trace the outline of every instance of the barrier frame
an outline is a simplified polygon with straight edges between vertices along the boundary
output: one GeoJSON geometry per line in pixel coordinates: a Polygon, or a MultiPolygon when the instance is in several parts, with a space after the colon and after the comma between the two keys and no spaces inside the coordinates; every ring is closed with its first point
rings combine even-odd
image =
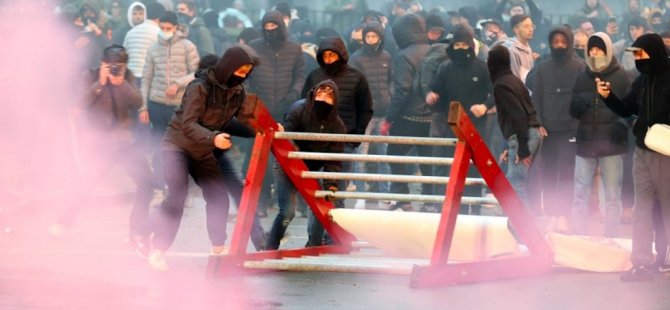
{"type": "MultiPolygon", "coordinates": [[[[458,140],[447,187],[437,234],[429,266],[414,266],[410,279],[410,286],[415,288],[478,282],[529,276],[549,272],[551,265],[551,251],[535,224],[533,217],[522,205],[518,197],[459,102],[451,102],[448,121],[458,140]],[[463,263],[449,263],[448,258],[470,159],[477,168],[508,217],[517,235],[527,246],[530,255],[519,257],[495,259],[463,263]]],[[[315,197],[315,193],[321,189],[316,179],[302,178],[302,173],[309,171],[301,159],[289,158],[289,152],[297,151],[290,141],[274,138],[274,133],[280,129],[259,98],[251,94],[247,99],[251,111],[246,112],[250,123],[257,131],[235,227],[231,239],[230,252],[226,255],[210,255],[206,273],[211,276],[220,276],[273,271],[269,269],[245,269],[243,263],[247,261],[327,254],[346,254],[351,252],[355,237],[330,220],[328,214],[333,205],[322,198],[315,197]],[[265,251],[246,253],[251,229],[270,152],[289,178],[314,214],[315,218],[320,222],[336,244],[315,247],[265,251]]]]}

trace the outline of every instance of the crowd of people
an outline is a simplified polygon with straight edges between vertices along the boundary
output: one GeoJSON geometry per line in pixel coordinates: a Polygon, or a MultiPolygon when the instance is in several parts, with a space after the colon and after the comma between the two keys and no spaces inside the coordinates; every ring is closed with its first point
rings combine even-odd
{"type": "MultiPolygon", "coordinates": [[[[274,3],[257,22],[245,15],[242,0],[227,8],[216,8],[201,0],[147,0],[132,2],[113,0],[104,11],[94,2],[63,5],[58,10],[66,24],[77,33],[73,51],[85,56],[97,77],[88,89],[91,112],[108,116],[108,126],[122,127],[135,142],[121,141],[118,149],[149,148],[152,160],[134,160],[128,170],[139,185],[129,239],[156,269],[167,269],[164,254],[176,236],[188,192],[189,174],[202,190],[207,206],[207,220],[213,255],[225,253],[228,193],[238,201],[243,187],[238,175],[245,172],[249,156],[236,162],[226,151],[234,145],[244,152],[250,151],[250,140],[231,140],[231,136],[252,137],[255,133],[245,125],[245,94],[256,93],[282,128],[292,131],[423,137],[455,137],[446,124],[449,102],[460,101],[493,154],[499,155],[507,176],[526,208],[538,217],[547,217],[543,230],[582,235],[594,234],[589,218],[603,218],[605,237],[620,237],[620,223],[633,223],[633,268],[621,276],[623,280],[650,280],[657,271],[670,271],[667,264],[670,209],[670,158],[646,147],[644,139],[649,126],[659,123],[670,124],[670,59],[670,0],[657,0],[644,7],[640,0],[629,0],[626,12],[613,12],[604,1],[588,0],[566,24],[553,24],[533,0],[489,0],[452,10],[424,8],[418,1],[395,0],[379,10],[371,10],[364,1],[331,1],[327,7],[328,27],[314,29],[312,21],[301,16],[285,2],[274,3]],[[150,190],[166,195],[157,214],[148,215],[150,190]],[[150,128],[149,140],[143,140],[144,127],[150,128]],[[651,253],[655,239],[657,256],[651,253]],[[127,21],[121,14],[127,6],[127,21]]],[[[295,190],[278,165],[270,163],[258,207],[260,218],[276,203],[280,209],[268,236],[256,219],[251,239],[258,250],[277,249],[296,210],[295,190]]],[[[300,142],[298,148],[305,151],[391,155],[452,156],[450,149],[413,145],[300,142]]],[[[311,161],[307,168],[335,172],[376,172],[403,175],[447,176],[443,166],[311,161]]],[[[408,183],[323,181],[324,189],[409,193],[408,183]]],[[[310,217],[308,247],[331,242],[307,209],[300,212],[310,217]]],[[[415,207],[408,202],[378,201],[378,208],[411,211],[415,207]]],[[[443,194],[444,186],[422,185],[421,194],[443,194]]],[[[462,205],[461,214],[481,214],[481,205],[462,205]]],[[[486,189],[468,187],[465,196],[489,196],[486,189]]],[[[438,213],[442,206],[426,203],[417,211],[438,213]]],[[[354,208],[373,208],[366,200],[356,200],[354,208]]],[[[334,200],[335,207],[344,207],[343,200],[334,200]]]]}

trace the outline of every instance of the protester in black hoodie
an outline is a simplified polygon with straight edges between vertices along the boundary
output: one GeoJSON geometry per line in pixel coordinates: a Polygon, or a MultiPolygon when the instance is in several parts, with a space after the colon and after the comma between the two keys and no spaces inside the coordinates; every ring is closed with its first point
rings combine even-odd
{"type": "MultiPolygon", "coordinates": [[[[336,84],[331,80],[326,80],[321,82],[311,90],[307,98],[297,101],[290,109],[283,121],[284,130],[292,132],[308,132],[342,134],[346,133],[346,127],[338,115],[338,90],[336,84]]],[[[269,233],[266,248],[270,250],[278,249],[288,226],[295,215],[296,189],[282,169],[276,164],[274,171],[275,186],[277,193],[279,212],[274,220],[272,227],[269,233]]],[[[345,143],[324,141],[294,141],[300,151],[311,152],[343,153],[345,143]]],[[[310,171],[342,172],[342,161],[307,160],[305,163],[310,171]]],[[[322,225],[311,225],[307,246],[317,246],[322,244],[324,234],[322,225]]],[[[338,190],[337,181],[333,180],[323,180],[323,189],[334,191],[338,190]]]]}
{"type": "Polygon", "coordinates": [[[512,73],[510,65],[510,55],[508,49],[503,46],[499,45],[491,49],[487,63],[492,82],[494,83],[493,90],[499,125],[504,137],[508,143],[508,149],[501,154],[501,159],[508,162],[507,177],[522,202],[529,209],[527,192],[528,184],[528,174],[533,158],[540,146],[542,137],[539,130],[541,126],[534,109],[527,89],[521,80],[512,73]]]}
{"type": "MultiPolygon", "coordinates": [[[[361,71],[366,77],[369,83],[373,102],[374,111],[373,116],[366,130],[366,135],[379,135],[382,122],[390,101],[390,83],[392,70],[391,65],[391,55],[384,48],[386,39],[384,35],[384,29],[381,23],[373,22],[365,25],[362,30],[363,46],[354,52],[349,62],[352,67],[361,71]]],[[[367,154],[386,155],[387,144],[377,143],[362,143],[358,150],[360,154],[367,154]],[[370,147],[374,148],[368,153],[370,147]]],[[[389,192],[388,182],[371,182],[371,186],[379,185],[378,192],[389,192]]],[[[357,161],[354,165],[354,171],[361,173],[366,173],[366,163],[357,161]]],[[[376,166],[378,173],[389,173],[389,168],[387,163],[378,163],[376,166]]],[[[356,188],[360,190],[366,189],[364,181],[355,181],[356,188]]],[[[359,199],[354,207],[361,208],[365,208],[365,200],[359,199]]]]}
{"type": "MultiPolygon", "coordinates": [[[[633,53],[636,67],[641,74],[634,82],[630,92],[621,99],[611,91],[612,86],[611,82],[595,78],[600,96],[604,98],[608,107],[621,117],[639,116],[632,129],[636,139],[636,148],[633,160],[634,190],[635,200],[633,228],[633,246],[631,256],[633,268],[620,277],[625,281],[652,280],[654,271],[651,265],[655,261],[652,251],[654,219],[653,208],[655,200],[660,204],[661,214],[665,227],[670,227],[670,160],[670,156],[663,155],[648,148],[645,144],[645,138],[650,127],[655,124],[670,124],[670,66],[670,62],[662,38],[657,34],[644,34],[637,39],[629,50],[633,53]]],[[[666,229],[666,237],[670,237],[670,229],[666,229]]]]}
{"type": "Polygon", "coordinates": [[[202,190],[206,203],[208,235],[213,246],[212,253],[216,255],[225,253],[226,227],[229,203],[226,187],[213,151],[217,149],[226,150],[232,146],[229,133],[222,132],[235,115],[240,121],[246,120],[240,112],[245,104],[245,90],[241,83],[248,77],[257,61],[251,51],[237,45],[227,50],[217,64],[213,67],[196,72],[195,79],[187,87],[180,106],[176,111],[168,127],[162,142],[162,150],[165,180],[168,187],[167,195],[155,217],[151,217],[149,226],[155,233],[153,241],[154,248],[149,255],[149,262],[152,268],[163,271],[168,267],[163,254],[172,244],[176,236],[183,212],[185,198],[188,191],[188,178],[190,174],[202,190]]]}
{"type": "Polygon", "coordinates": [[[539,169],[541,176],[541,187],[542,195],[538,192],[534,192],[538,197],[542,197],[545,215],[549,216],[548,229],[567,233],[568,222],[571,212],[570,204],[565,204],[564,201],[571,201],[574,189],[574,176],[576,147],[574,141],[578,121],[570,116],[569,111],[573,90],[576,78],[584,69],[584,62],[575,55],[573,43],[574,39],[572,31],[564,25],[553,29],[548,36],[548,40],[551,50],[551,56],[535,65],[529,76],[533,76],[532,91],[532,102],[539,120],[546,130],[539,154],[539,169]]]}
{"type": "MultiPolygon", "coordinates": [[[[485,62],[475,56],[475,45],[473,36],[469,30],[459,25],[452,32],[453,37],[446,51],[451,61],[440,66],[430,85],[431,90],[426,97],[426,103],[430,105],[433,112],[433,117],[431,127],[431,137],[455,137],[452,131],[448,126],[446,120],[449,103],[456,100],[461,103],[473,122],[480,135],[485,136],[487,122],[485,118],[488,108],[485,104],[492,90],[491,80],[485,62]]],[[[453,147],[434,147],[435,156],[446,157],[453,157],[453,147]]],[[[445,166],[439,165],[434,167],[434,176],[447,176],[449,168],[445,166]]],[[[461,209],[462,214],[479,214],[480,206],[469,207],[465,204],[461,209]]],[[[478,188],[470,187],[465,189],[467,196],[480,196],[481,192],[478,188]]],[[[435,193],[444,193],[445,189],[444,185],[435,186],[435,193]]],[[[474,166],[470,173],[477,174],[474,166]]],[[[491,99],[490,104],[494,104],[491,99]]]]}
{"type": "MultiPolygon", "coordinates": [[[[347,127],[347,133],[364,135],[373,113],[373,102],[367,78],[360,71],[349,66],[348,62],[349,56],[344,43],[340,37],[326,37],[320,41],[317,59],[320,67],[311,72],[306,79],[302,92],[302,97],[307,98],[308,92],[319,83],[331,78],[337,86],[339,91],[338,110],[340,117],[347,127]]],[[[360,143],[346,143],[344,153],[353,154],[360,143]]],[[[343,162],[343,172],[352,172],[352,162],[343,162]]],[[[347,181],[340,181],[338,188],[347,189],[347,181]]],[[[338,200],[335,207],[344,207],[344,200],[338,200]]]]}
{"type": "MultiPolygon", "coordinates": [[[[392,60],[393,72],[393,92],[382,128],[382,134],[390,134],[396,136],[429,136],[430,124],[432,117],[430,108],[414,86],[413,80],[421,68],[422,62],[429,50],[428,40],[425,19],[419,15],[413,14],[408,14],[398,18],[393,27],[393,35],[400,49],[398,53],[394,55],[392,60]]],[[[432,146],[421,146],[392,144],[388,146],[387,155],[407,155],[414,147],[420,156],[432,156],[432,146]]],[[[391,192],[404,194],[409,193],[408,183],[391,183],[391,192]]],[[[391,164],[391,173],[403,175],[409,174],[407,165],[401,164],[391,164]]],[[[432,171],[430,165],[419,165],[423,175],[431,175],[432,171]]],[[[396,208],[401,208],[405,210],[411,210],[413,206],[408,202],[397,203],[396,208]]],[[[432,194],[432,187],[428,184],[422,184],[422,194],[432,194]]]]}

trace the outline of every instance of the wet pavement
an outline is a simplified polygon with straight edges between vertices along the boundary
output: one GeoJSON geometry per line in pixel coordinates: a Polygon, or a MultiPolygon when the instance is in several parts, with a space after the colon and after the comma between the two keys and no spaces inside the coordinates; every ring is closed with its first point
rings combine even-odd
{"type": "MultiPolygon", "coordinates": [[[[152,271],[145,262],[124,244],[128,207],[109,202],[81,210],[72,226],[56,235],[49,232],[49,225],[54,216],[36,206],[26,210],[0,213],[3,225],[13,230],[0,234],[0,309],[206,309],[210,308],[233,309],[636,309],[670,309],[670,278],[660,274],[653,282],[633,283],[620,282],[618,274],[600,274],[557,268],[550,274],[531,278],[425,289],[409,288],[409,276],[351,273],[303,272],[278,272],[213,279],[205,275],[209,246],[205,228],[204,201],[195,198],[192,208],[187,208],[177,239],[168,256],[170,271],[163,273],[152,271]]],[[[306,219],[297,217],[291,225],[288,241],[283,248],[299,247],[306,242],[306,219]]],[[[273,211],[270,217],[262,220],[264,227],[269,228],[273,211]]]]}

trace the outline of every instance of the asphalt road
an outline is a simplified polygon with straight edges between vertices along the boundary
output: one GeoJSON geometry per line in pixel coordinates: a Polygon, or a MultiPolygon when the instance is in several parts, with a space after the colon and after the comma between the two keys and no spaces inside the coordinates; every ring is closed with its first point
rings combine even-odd
{"type": "MultiPolygon", "coordinates": [[[[670,309],[670,279],[660,274],[653,282],[625,283],[620,281],[617,274],[601,274],[556,268],[552,273],[537,277],[457,286],[422,289],[409,288],[409,276],[350,273],[300,272],[278,272],[213,279],[205,276],[209,245],[205,228],[203,201],[196,198],[193,207],[187,209],[176,241],[168,257],[170,272],[160,273],[150,270],[145,262],[124,245],[128,208],[108,201],[93,204],[81,210],[71,227],[56,235],[49,232],[48,228],[56,212],[47,205],[37,205],[30,208],[0,212],[0,224],[13,230],[0,234],[0,309],[323,309],[636,309],[670,309]]],[[[297,217],[290,227],[290,237],[284,247],[299,247],[306,242],[306,219],[297,217]]],[[[271,219],[263,219],[264,227],[269,227],[271,219]]]]}

